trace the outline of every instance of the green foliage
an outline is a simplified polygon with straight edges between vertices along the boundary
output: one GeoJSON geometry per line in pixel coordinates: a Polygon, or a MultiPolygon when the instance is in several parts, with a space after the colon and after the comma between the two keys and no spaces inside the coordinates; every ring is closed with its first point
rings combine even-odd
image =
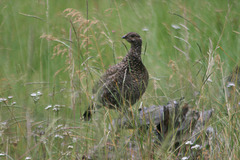
{"type": "MultiPolygon", "coordinates": [[[[37,1],[15,0],[11,1],[3,0],[0,4],[0,98],[6,98],[6,100],[1,99],[0,106],[0,152],[5,154],[0,156],[12,159],[24,159],[28,157],[35,159],[79,159],[91,152],[95,145],[99,147],[108,144],[118,159],[129,156],[129,151],[124,142],[134,139],[140,151],[139,157],[143,159],[149,159],[153,154],[156,159],[174,159],[183,157],[189,150],[180,149],[181,157],[177,156],[179,151],[173,150],[169,147],[162,147],[154,145],[150,137],[140,131],[137,127],[130,133],[123,130],[117,135],[118,145],[115,141],[117,136],[108,131],[108,123],[120,114],[115,111],[104,109],[97,111],[92,122],[86,123],[81,120],[83,112],[91,102],[91,89],[95,81],[110,66],[120,61],[127,51],[122,43],[121,37],[128,32],[134,31],[140,34],[143,40],[143,52],[146,47],[142,58],[150,74],[150,82],[146,92],[142,98],[133,108],[137,109],[140,105],[147,106],[165,104],[170,100],[185,97],[186,101],[196,110],[215,109],[210,125],[218,132],[209,148],[205,147],[201,150],[201,156],[213,159],[237,159],[240,155],[239,132],[239,94],[235,87],[231,91],[231,96],[227,93],[226,78],[239,62],[240,45],[239,14],[240,6],[238,0],[228,1],[211,0],[195,1],[136,0],[112,1],[105,0],[99,1],[67,1],[61,0],[55,1],[41,0],[37,1]]],[[[104,150],[97,150],[101,159],[106,159],[109,150],[107,146],[104,150]]]]}

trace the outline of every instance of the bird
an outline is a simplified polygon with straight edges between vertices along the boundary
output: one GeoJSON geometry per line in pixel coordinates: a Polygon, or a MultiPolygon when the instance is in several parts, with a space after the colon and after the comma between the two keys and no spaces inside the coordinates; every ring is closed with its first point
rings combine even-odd
{"type": "Polygon", "coordinates": [[[142,96],[146,90],[148,84],[149,78],[149,74],[147,70],[142,61],[141,56],[142,40],[139,34],[135,32],[130,32],[125,35],[122,38],[131,44],[131,48],[126,55],[122,60],[122,61],[112,66],[104,73],[93,87],[92,92],[94,94],[96,94],[96,101],[95,105],[89,105],[88,109],[84,112],[83,116],[85,121],[91,120],[93,109],[99,108],[104,106],[110,109],[116,109],[120,111],[125,111],[131,106],[135,104],[142,96]]]}

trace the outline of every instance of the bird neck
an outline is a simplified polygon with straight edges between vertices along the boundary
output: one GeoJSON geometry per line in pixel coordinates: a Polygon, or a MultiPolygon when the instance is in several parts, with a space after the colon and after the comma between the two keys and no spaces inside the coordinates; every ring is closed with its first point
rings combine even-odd
{"type": "Polygon", "coordinates": [[[129,52],[131,55],[136,56],[141,58],[141,53],[142,43],[141,42],[139,43],[133,43],[131,44],[131,48],[129,52]]]}

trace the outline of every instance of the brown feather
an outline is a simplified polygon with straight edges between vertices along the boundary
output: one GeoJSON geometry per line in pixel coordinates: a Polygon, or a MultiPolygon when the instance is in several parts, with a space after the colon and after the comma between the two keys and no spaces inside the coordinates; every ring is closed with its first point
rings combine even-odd
{"type": "MultiPolygon", "coordinates": [[[[141,52],[142,42],[141,38],[136,32],[131,32],[122,37],[125,39],[131,44],[131,48],[128,53],[121,62],[111,67],[104,73],[96,84],[93,88],[93,93],[97,95],[97,101],[101,106],[105,106],[109,108],[114,108],[121,109],[121,107],[128,107],[135,104],[141,97],[144,93],[147,87],[149,78],[148,72],[141,60],[141,52]]],[[[86,116],[91,118],[90,110],[94,107],[89,107],[87,111],[84,114],[84,118],[87,119],[86,116]]]]}

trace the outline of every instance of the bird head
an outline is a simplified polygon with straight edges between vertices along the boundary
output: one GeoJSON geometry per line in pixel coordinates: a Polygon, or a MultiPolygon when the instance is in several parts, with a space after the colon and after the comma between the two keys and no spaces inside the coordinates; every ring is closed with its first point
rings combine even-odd
{"type": "Polygon", "coordinates": [[[130,32],[128,33],[121,38],[124,39],[128,41],[129,43],[134,44],[139,44],[140,42],[140,45],[142,41],[140,35],[134,32],[130,32]]]}

